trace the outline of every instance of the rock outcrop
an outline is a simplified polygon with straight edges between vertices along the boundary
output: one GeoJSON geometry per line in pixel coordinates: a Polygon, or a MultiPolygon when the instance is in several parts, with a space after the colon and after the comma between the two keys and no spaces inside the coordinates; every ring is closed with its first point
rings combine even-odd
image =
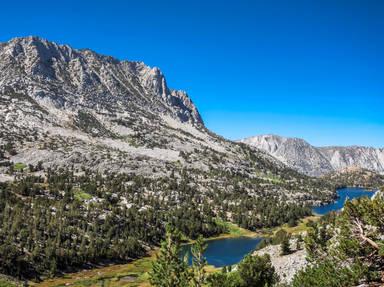
{"type": "Polygon", "coordinates": [[[306,248],[296,249],[296,240],[290,240],[290,243],[292,252],[287,255],[281,255],[280,245],[269,245],[261,249],[254,252],[253,254],[261,256],[265,254],[269,254],[271,258],[272,265],[274,266],[275,270],[279,277],[281,283],[290,283],[296,273],[300,270],[304,269],[308,264],[306,259],[307,253],[305,249],[306,248]]]}

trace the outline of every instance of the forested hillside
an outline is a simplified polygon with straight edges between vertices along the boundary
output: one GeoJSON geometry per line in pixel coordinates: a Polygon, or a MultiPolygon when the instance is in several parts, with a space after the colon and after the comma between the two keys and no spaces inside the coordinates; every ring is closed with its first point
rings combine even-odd
{"type": "Polygon", "coordinates": [[[186,170],[180,171],[179,177],[174,176],[152,179],[139,176],[122,174],[102,174],[85,171],[75,174],[74,170],[55,170],[47,169],[46,177],[18,174],[15,181],[0,184],[0,255],[0,272],[21,278],[38,278],[42,275],[55,275],[60,271],[68,271],[84,264],[96,264],[104,261],[117,262],[125,262],[144,255],[147,249],[159,244],[164,237],[166,224],[179,229],[186,238],[197,238],[200,234],[206,237],[226,232],[226,227],[220,222],[231,221],[249,229],[277,226],[289,221],[294,221],[311,213],[310,209],[303,204],[280,200],[262,190],[257,191],[256,196],[250,196],[245,188],[246,183],[230,182],[234,185],[231,193],[208,187],[204,195],[196,190],[193,176],[186,170]]]}

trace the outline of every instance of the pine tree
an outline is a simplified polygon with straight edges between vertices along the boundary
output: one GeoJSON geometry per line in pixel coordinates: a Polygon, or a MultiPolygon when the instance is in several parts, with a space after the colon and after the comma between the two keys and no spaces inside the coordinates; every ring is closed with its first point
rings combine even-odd
{"type": "Polygon", "coordinates": [[[202,236],[200,235],[192,247],[192,259],[193,273],[192,286],[197,287],[201,287],[205,284],[207,276],[206,277],[206,272],[204,268],[207,264],[207,262],[203,255],[204,251],[205,251],[207,246],[205,242],[203,240],[202,236]]]}
{"type": "Polygon", "coordinates": [[[299,250],[301,249],[301,244],[303,241],[302,235],[300,233],[297,237],[296,242],[296,249],[299,250]]]}
{"type": "Polygon", "coordinates": [[[280,246],[281,248],[281,255],[286,255],[290,253],[291,252],[290,245],[289,236],[285,236],[287,237],[284,237],[282,241],[280,246]]]}
{"type": "Polygon", "coordinates": [[[240,286],[249,287],[260,287],[258,286],[268,287],[273,286],[277,281],[277,276],[274,268],[271,262],[270,257],[267,253],[263,256],[255,256],[249,255],[244,258],[238,266],[238,272],[240,276],[242,283],[240,286]]]}
{"type": "Polygon", "coordinates": [[[383,250],[384,242],[384,198],[375,197],[375,199],[363,198],[346,202],[341,213],[323,218],[315,225],[310,229],[305,239],[306,248],[309,253],[311,261],[311,265],[296,274],[292,285],[296,287],[335,286],[355,286],[362,282],[366,283],[370,286],[381,286],[384,282],[384,254],[383,250]],[[331,239],[333,244],[328,244],[331,239]]]}
{"type": "Polygon", "coordinates": [[[153,286],[160,287],[188,287],[191,277],[186,260],[181,259],[180,256],[181,251],[180,246],[181,236],[180,232],[167,228],[166,239],[162,242],[159,254],[156,260],[152,265],[152,269],[150,273],[150,282],[153,286]]]}

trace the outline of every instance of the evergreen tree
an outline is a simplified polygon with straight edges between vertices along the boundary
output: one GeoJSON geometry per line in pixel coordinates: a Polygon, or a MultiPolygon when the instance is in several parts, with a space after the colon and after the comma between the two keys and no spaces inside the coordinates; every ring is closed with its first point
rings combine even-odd
{"type": "Polygon", "coordinates": [[[207,262],[203,255],[204,251],[205,251],[207,246],[205,242],[203,240],[202,236],[199,236],[194,244],[193,243],[192,250],[192,261],[193,273],[192,286],[195,287],[201,287],[205,284],[206,280],[206,272],[204,268],[207,264],[207,262]]]}
{"type": "Polygon", "coordinates": [[[301,245],[303,241],[302,235],[300,234],[299,233],[296,239],[296,250],[300,250],[301,249],[301,245]]]}
{"type": "Polygon", "coordinates": [[[224,287],[242,287],[243,285],[243,281],[242,281],[238,272],[225,272],[225,270],[220,271],[222,272],[217,272],[213,273],[208,276],[207,281],[209,287],[219,287],[217,286],[224,287]]]}
{"type": "Polygon", "coordinates": [[[323,217],[317,224],[313,225],[305,239],[305,246],[311,259],[311,265],[294,276],[293,287],[354,286],[363,282],[370,286],[382,286],[384,282],[384,210],[384,198],[379,195],[374,199],[366,198],[362,198],[346,202],[341,213],[323,217]]]}
{"type": "Polygon", "coordinates": [[[160,287],[188,287],[191,278],[191,274],[188,269],[188,265],[185,260],[180,258],[180,245],[181,237],[180,232],[167,228],[166,239],[162,242],[159,254],[156,259],[156,260],[152,265],[152,269],[150,273],[150,282],[153,286],[160,287]]]}
{"type": "Polygon", "coordinates": [[[270,257],[267,253],[263,256],[256,256],[248,255],[242,260],[238,266],[238,272],[243,282],[242,286],[245,287],[261,287],[259,286],[268,287],[273,286],[277,281],[277,276],[271,262],[270,257]]]}
{"type": "Polygon", "coordinates": [[[291,251],[290,246],[290,239],[288,235],[283,238],[281,243],[280,246],[281,251],[281,255],[285,255],[290,254],[291,251]]]}

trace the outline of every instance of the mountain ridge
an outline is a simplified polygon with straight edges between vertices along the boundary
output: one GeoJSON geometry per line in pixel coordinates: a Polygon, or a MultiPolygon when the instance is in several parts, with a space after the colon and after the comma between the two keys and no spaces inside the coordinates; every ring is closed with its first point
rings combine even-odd
{"type": "MultiPolygon", "coordinates": [[[[136,92],[144,94],[142,89],[137,91],[133,88],[146,88],[146,92],[153,94],[135,98],[136,100],[147,101],[151,104],[157,100],[157,108],[161,110],[172,108],[177,110],[172,111],[183,121],[190,121],[203,126],[201,117],[192,101],[185,92],[168,88],[165,78],[159,68],[146,66],[143,62],[133,61],[121,61],[109,56],[101,55],[89,49],[78,50],[66,45],[60,45],[35,36],[15,38],[0,46],[2,61],[7,61],[9,65],[18,64],[28,78],[42,79],[64,83],[71,81],[71,85],[66,86],[68,92],[76,92],[80,94],[87,92],[91,85],[98,85],[97,90],[92,91],[99,93],[109,93],[115,96],[123,90],[130,91],[133,97],[136,92]],[[132,88],[133,81],[138,81],[140,85],[132,88]],[[114,66],[114,70],[107,69],[114,66]],[[157,94],[158,98],[152,96],[157,94]]],[[[56,99],[55,104],[69,104],[73,99],[67,96],[56,99]]],[[[6,77],[2,77],[1,86],[6,86],[6,77]]],[[[91,101],[97,101],[97,104],[103,104],[94,96],[91,101]]],[[[83,104],[86,103],[86,99],[81,99],[83,104]]],[[[40,98],[44,95],[40,92],[40,98]]]]}
{"type": "Polygon", "coordinates": [[[373,171],[380,173],[384,173],[384,148],[377,148],[361,146],[331,146],[317,147],[310,144],[304,140],[299,138],[292,138],[269,134],[245,138],[239,141],[260,149],[265,151],[289,166],[303,173],[313,176],[319,176],[351,167],[357,167],[373,171]]]}

